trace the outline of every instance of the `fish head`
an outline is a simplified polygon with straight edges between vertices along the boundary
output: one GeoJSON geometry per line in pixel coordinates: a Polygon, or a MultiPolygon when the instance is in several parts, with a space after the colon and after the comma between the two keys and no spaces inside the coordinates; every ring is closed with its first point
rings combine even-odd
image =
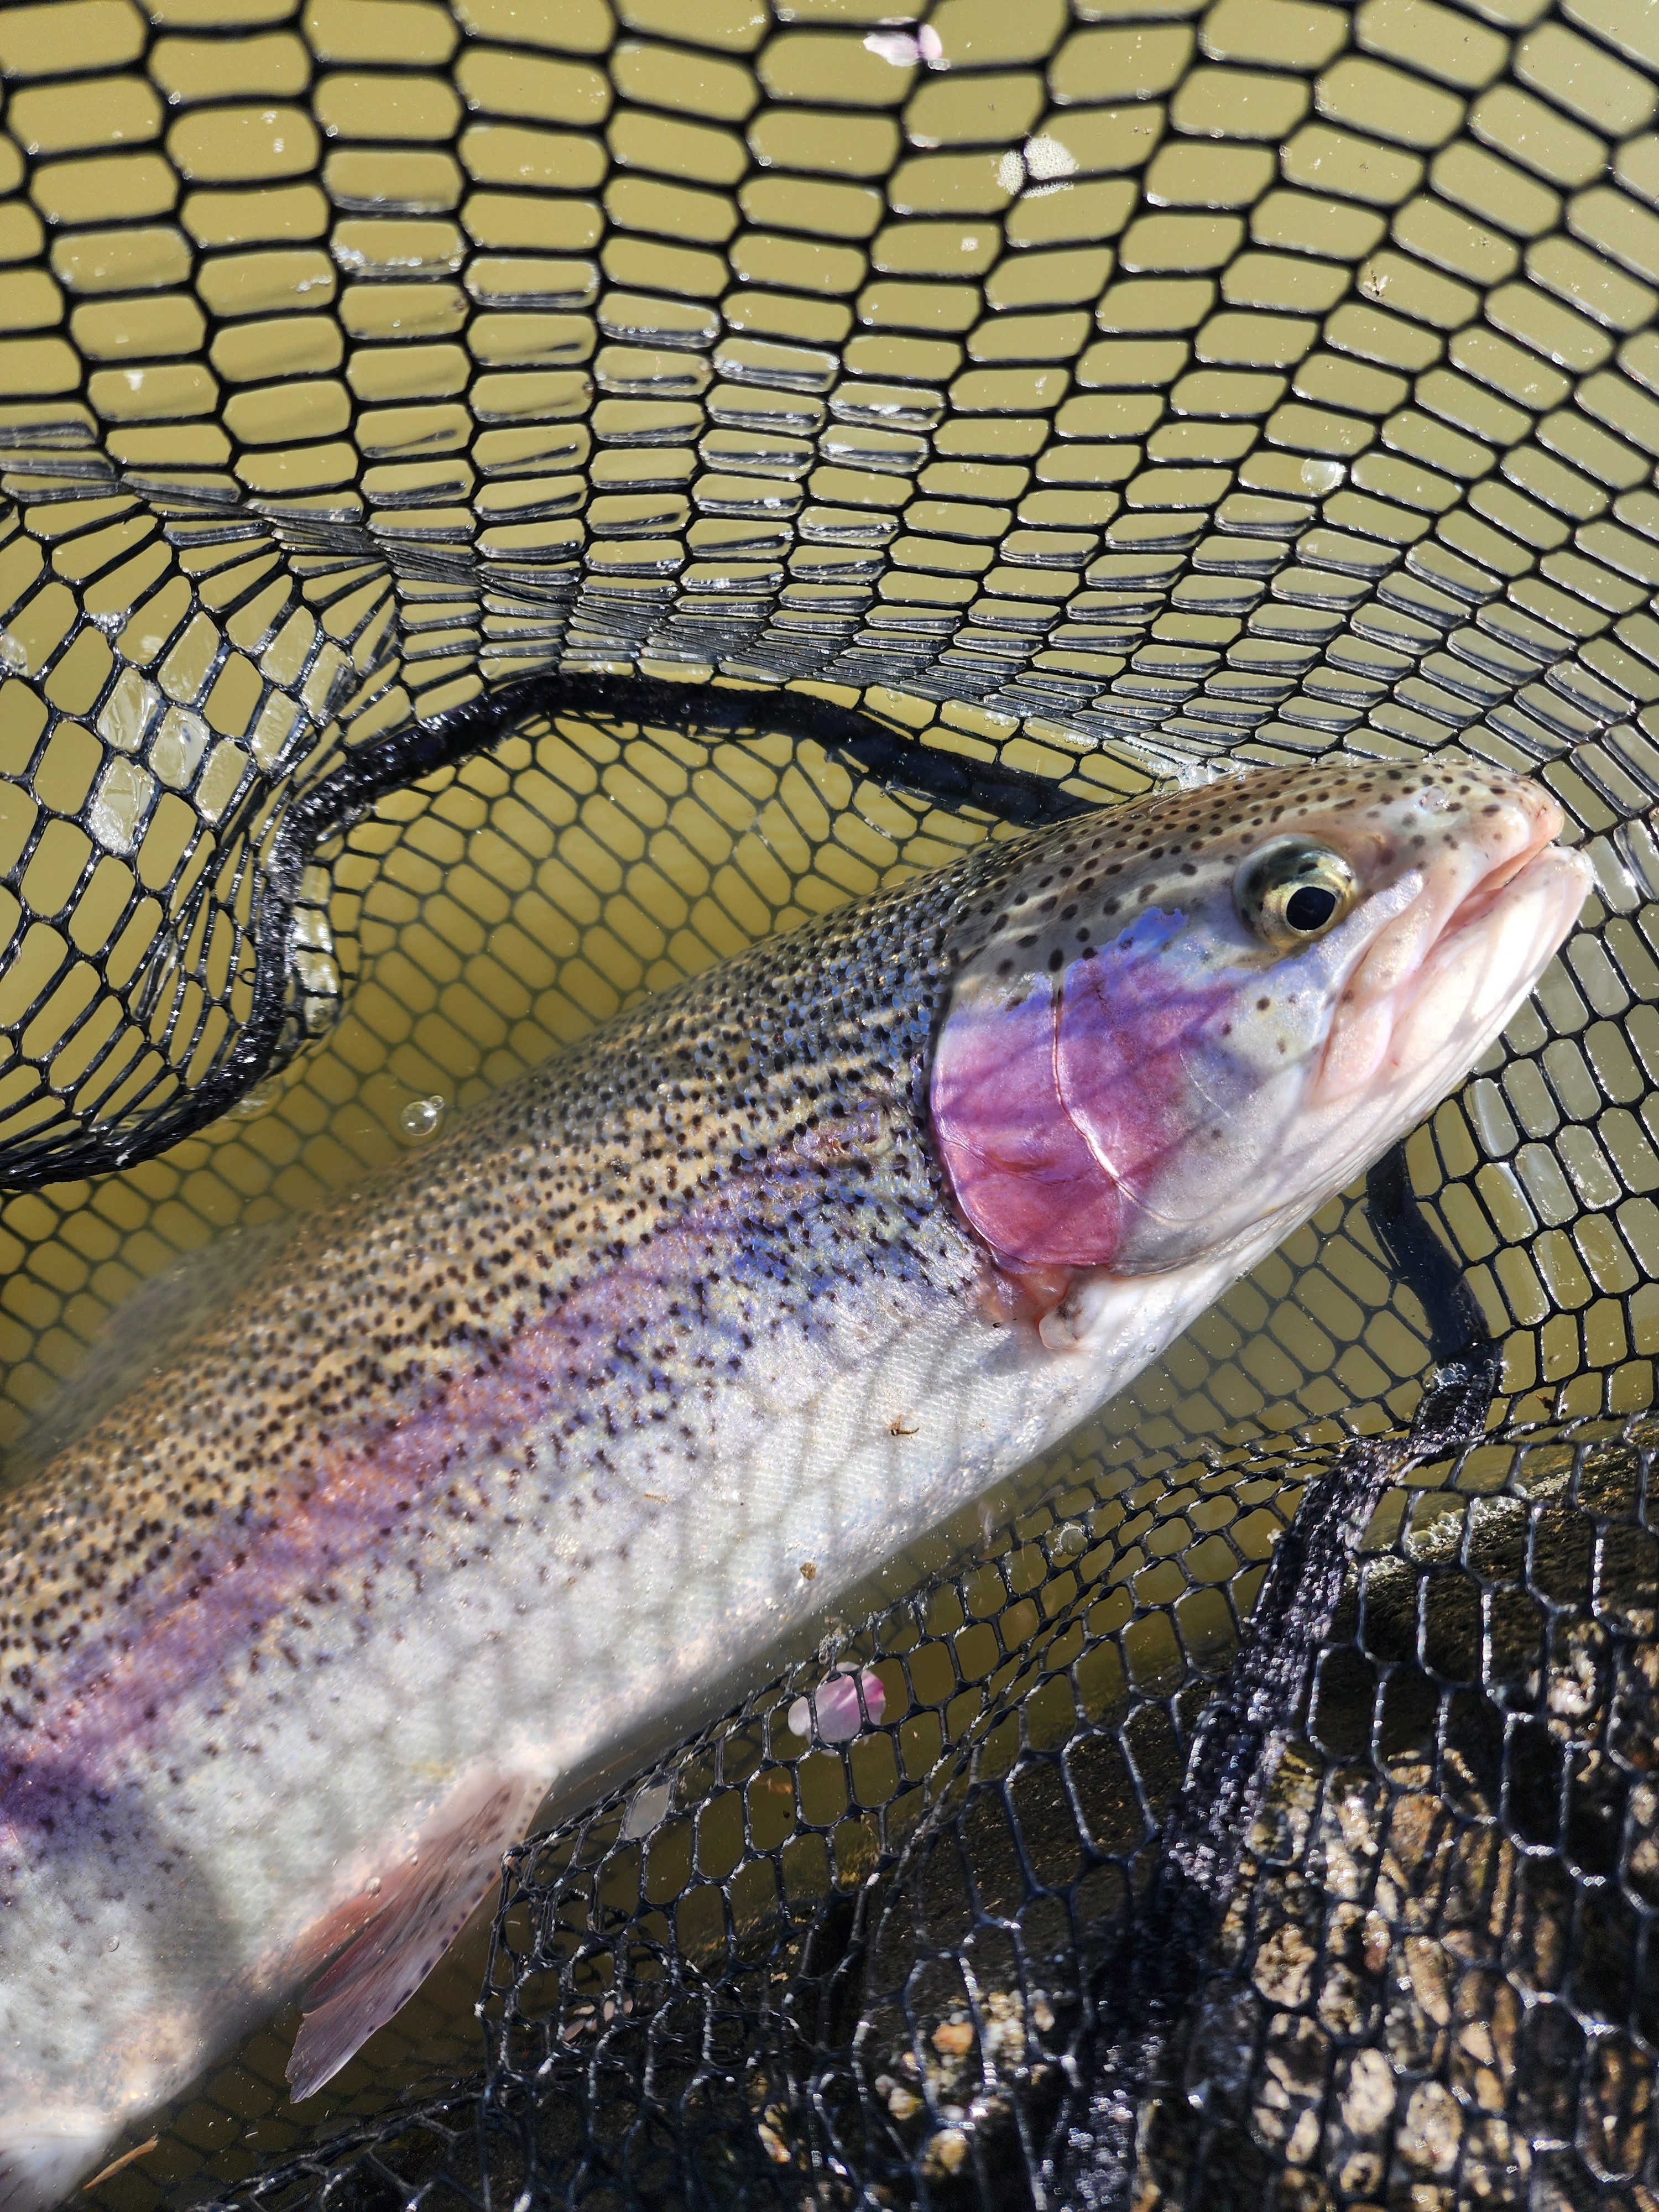
{"type": "Polygon", "coordinates": [[[934,1047],[929,1101],[937,1151],[959,1211],[1000,1262],[1015,1270],[1061,1267],[1143,1276],[1269,1248],[1405,1133],[1463,1078],[1498,1036],[1571,928],[1591,882],[1586,860],[1559,845],[1562,811],[1537,783],[1444,754],[1419,764],[1343,762],[1251,773],[1069,823],[1027,842],[957,925],[962,959],[934,1047]]]}

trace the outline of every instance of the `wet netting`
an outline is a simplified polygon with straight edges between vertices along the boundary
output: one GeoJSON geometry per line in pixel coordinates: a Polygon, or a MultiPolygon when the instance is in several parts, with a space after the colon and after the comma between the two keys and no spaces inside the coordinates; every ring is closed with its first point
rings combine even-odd
{"type": "Polygon", "coordinates": [[[335,1190],[622,1006],[756,939],[1025,821],[1334,748],[1405,759],[1453,744],[1546,781],[1597,872],[1583,927],[1474,1079],[1389,1163],[1295,1235],[1071,1444],[892,1566],[758,1680],[677,1717],[509,1858],[496,1911],[323,2094],[295,2108],[282,2081],[293,2014],[261,2031],[90,2186],[99,2212],[208,2199],[264,2209],[1044,2206],[1293,2212],[1659,2207],[1659,15],[1650,1],[943,0],[928,13],[841,0],[50,0],[0,8],[0,1442],[23,1468],[51,1434],[37,1416],[131,1290],[194,1254],[171,1298],[212,1297],[215,1241],[335,1190]]]}

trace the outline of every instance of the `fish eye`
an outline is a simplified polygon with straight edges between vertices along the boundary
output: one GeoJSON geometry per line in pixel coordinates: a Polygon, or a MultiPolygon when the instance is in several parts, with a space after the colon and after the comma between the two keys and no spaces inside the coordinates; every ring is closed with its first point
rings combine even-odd
{"type": "Polygon", "coordinates": [[[1354,872],[1346,857],[1330,847],[1312,839],[1288,838],[1276,840],[1243,863],[1235,884],[1235,903],[1246,927],[1275,949],[1289,949],[1322,936],[1351,911],[1358,894],[1354,872]]]}

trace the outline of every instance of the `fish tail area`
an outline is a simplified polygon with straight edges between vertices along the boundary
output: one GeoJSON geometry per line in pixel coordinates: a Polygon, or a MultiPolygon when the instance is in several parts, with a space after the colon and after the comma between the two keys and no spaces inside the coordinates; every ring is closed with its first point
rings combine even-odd
{"type": "Polygon", "coordinates": [[[119,2126],[100,2114],[84,2112],[54,2112],[48,2111],[0,2123],[0,2212],[46,2212],[62,2203],[78,2181],[93,2171],[119,2131],[119,2126]]]}

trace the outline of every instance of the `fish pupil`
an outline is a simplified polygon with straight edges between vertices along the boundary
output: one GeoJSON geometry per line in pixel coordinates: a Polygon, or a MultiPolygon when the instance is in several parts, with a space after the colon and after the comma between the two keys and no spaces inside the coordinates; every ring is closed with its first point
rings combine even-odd
{"type": "Polygon", "coordinates": [[[1285,903],[1285,917],[1291,927],[1301,933],[1311,933],[1323,927],[1332,918],[1338,902],[1336,894],[1328,888],[1317,885],[1304,885],[1297,889],[1285,903]]]}

